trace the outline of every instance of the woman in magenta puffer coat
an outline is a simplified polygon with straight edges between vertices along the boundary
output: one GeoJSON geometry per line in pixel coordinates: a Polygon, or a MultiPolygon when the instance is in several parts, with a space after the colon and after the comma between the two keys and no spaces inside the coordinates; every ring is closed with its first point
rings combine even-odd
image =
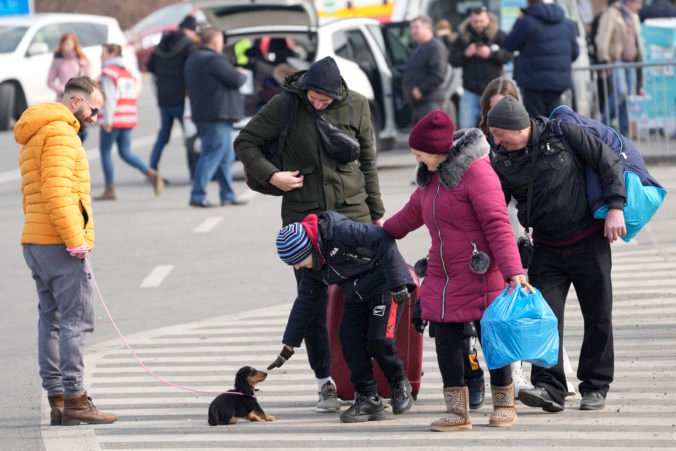
{"type": "MultiPolygon", "coordinates": [[[[489,146],[482,132],[477,129],[454,130],[453,123],[446,113],[436,109],[420,120],[409,135],[409,144],[419,164],[416,181],[418,186],[405,206],[384,224],[385,230],[397,240],[424,225],[428,227],[432,242],[427,270],[420,296],[422,319],[435,323],[435,338],[438,361],[444,384],[444,397],[449,415],[432,423],[431,428],[437,432],[471,428],[468,401],[468,391],[464,378],[464,363],[462,344],[464,322],[479,320],[487,307],[509,283],[515,287],[525,280],[499,179],[491,167],[488,156],[489,146]],[[475,249],[482,256],[472,259],[475,249]]],[[[494,411],[488,423],[492,426],[511,426],[516,418],[511,370],[509,365],[503,368],[490,371],[494,411]]]]}

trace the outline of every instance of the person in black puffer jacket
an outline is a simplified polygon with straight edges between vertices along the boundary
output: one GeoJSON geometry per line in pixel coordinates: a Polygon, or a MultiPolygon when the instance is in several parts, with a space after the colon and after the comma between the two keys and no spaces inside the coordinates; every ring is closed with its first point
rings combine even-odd
{"type": "Polygon", "coordinates": [[[561,104],[561,96],[564,91],[573,87],[571,70],[572,62],[576,60],[579,54],[579,48],[572,23],[565,16],[564,10],[556,3],[546,4],[541,0],[528,0],[528,6],[522,10],[522,15],[515,23],[512,29],[503,41],[502,45],[505,50],[512,52],[519,51],[514,66],[514,78],[521,90],[524,106],[531,116],[548,116],[555,107],[561,104]]]}
{"type": "Polygon", "coordinates": [[[345,300],[343,316],[340,327],[340,339],[344,357],[350,369],[352,382],[356,395],[354,405],[339,416],[342,422],[350,423],[385,419],[384,403],[377,391],[371,360],[375,359],[391,385],[393,414],[403,414],[413,405],[411,388],[395,345],[394,332],[404,310],[402,304],[408,301],[410,292],[416,288],[408,268],[393,239],[382,227],[353,221],[336,212],[323,212],[318,215],[310,214],[300,223],[293,223],[281,228],[276,241],[279,256],[283,261],[304,273],[298,288],[298,295],[294,303],[283,338],[284,346],[280,355],[267,369],[279,367],[294,353],[293,348],[300,346],[309,323],[314,320],[314,306],[318,305],[315,293],[327,285],[335,284],[342,288],[345,300]]]}
{"type": "MultiPolygon", "coordinates": [[[[169,140],[174,121],[178,120],[182,126],[183,121],[186,91],[184,73],[184,67],[187,60],[197,47],[195,42],[197,25],[196,20],[193,16],[186,16],[181,22],[177,31],[169,32],[165,34],[150,56],[146,64],[148,71],[153,74],[157,92],[157,100],[160,111],[161,123],[157,138],[152,150],[149,164],[151,168],[158,170],[162,152],[169,140]]],[[[187,154],[190,173],[192,178],[196,157],[192,149],[187,148],[187,154]]]]}
{"type": "Polygon", "coordinates": [[[558,364],[551,368],[533,367],[531,378],[534,389],[524,389],[519,392],[519,399],[528,406],[539,407],[548,412],[563,411],[567,387],[563,364],[563,331],[565,302],[571,283],[575,287],[585,324],[584,336],[578,366],[579,389],[582,396],[580,410],[599,410],[604,408],[605,400],[614,372],[612,320],[611,243],[626,233],[623,211],[626,194],[622,163],[616,153],[582,126],[541,117],[530,119],[524,107],[514,97],[507,95],[488,112],[487,123],[496,148],[492,164],[500,179],[506,199],[516,198],[519,222],[526,228],[533,227],[534,250],[528,273],[531,284],[539,289],[558,319],[560,342],[558,364]],[[589,209],[585,186],[585,165],[589,166],[599,175],[608,212],[606,220],[596,220],[589,209]]]}

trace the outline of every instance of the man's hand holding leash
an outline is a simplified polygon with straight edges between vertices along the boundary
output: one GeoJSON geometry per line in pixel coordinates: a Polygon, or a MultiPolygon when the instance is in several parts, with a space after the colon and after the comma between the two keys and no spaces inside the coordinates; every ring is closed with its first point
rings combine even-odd
{"type": "Polygon", "coordinates": [[[84,245],[80,245],[74,248],[67,248],[67,250],[71,256],[79,259],[84,260],[89,253],[91,249],[88,247],[84,245]]]}

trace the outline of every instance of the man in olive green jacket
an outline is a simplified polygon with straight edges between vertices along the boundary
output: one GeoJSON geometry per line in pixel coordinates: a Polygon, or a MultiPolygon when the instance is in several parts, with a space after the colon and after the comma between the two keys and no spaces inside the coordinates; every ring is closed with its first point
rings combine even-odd
{"type": "MultiPolygon", "coordinates": [[[[247,174],[262,183],[268,183],[282,191],[282,225],[303,221],[308,214],[331,210],[336,211],[356,221],[381,225],[384,212],[377,173],[375,144],[368,101],[361,95],[348,89],[334,60],[330,56],[316,62],[307,70],[290,75],[285,81],[283,89],[297,97],[295,115],[291,113],[284,93],[278,94],[242,129],[234,143],[236,154],[247,170],[247,174]],[[317,123],[319,116],[359,142],[359,157],[352,161],[342,162],[331,156],[320,136],[317,123]],[[294,117],[283,150],[283,166],[281,170],[265,158],[262,149],[265,144],[277,138],[288,120],[294,117]]],[[[290,316],[313,315],[313,320],[304,335],[309,361],[317,379],[319,395],[317,412],[336,412],[340,409],[334,385],[330,378],[330,356],[326,320],[327,290],[323,289],[316,297],[313,305],[301,305],[295,302],[290,316]]],[[[285,346],[273,366],[281,366],[294,351],[285,346]]],[[[316,271],[298,270],[295,275],[298,283],[302,277],[316,277],[316,271]]]]}

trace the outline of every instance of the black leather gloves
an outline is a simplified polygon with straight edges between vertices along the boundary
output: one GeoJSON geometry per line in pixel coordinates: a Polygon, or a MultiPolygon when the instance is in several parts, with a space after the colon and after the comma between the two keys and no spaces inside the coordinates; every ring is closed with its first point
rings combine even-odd
{"type": "Polygon", "coordinates": [[[410,295],[406,286],[396,287],[391,293],[393,299],[396,304],[402,304],[408,301],[410,297],[410,295]]]}
{"type": "Polygon", "coordinates": [[[283,346],[282,350],[276,359],[269,366],[268,364],[267,370],[272,370],[272,369],[281,367],[295,352],[294,350],[286,346],[283,346]]]}
{"type": "Polygon", "coordinates": [[[411,316],[411,323],[414,329],[421,334],[423,334],[428,323],[427,321],[423,321],[421,317],[421,312],[420,301],[417,301],[413,309],[411,316]]]}

